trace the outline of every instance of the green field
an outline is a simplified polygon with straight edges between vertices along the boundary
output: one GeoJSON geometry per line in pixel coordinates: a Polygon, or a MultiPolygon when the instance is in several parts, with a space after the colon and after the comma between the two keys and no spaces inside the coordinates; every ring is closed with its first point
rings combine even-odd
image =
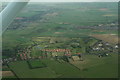
{"type": "Polygon", "coordinates": [[[39,60],[30,60],[26,62],[28,63],[28,64],[31,69],[38,68],[43,68],[47,66],[42,62],[39,60]]]}
{"type": "Polygon", "coordinates": [[[10,68],[14,71],[19,78],[49,78],[64,77],[80,77],[79,73],[80,74],[79,68],[78,70],[76,67],[75,67],[69,64],[64,62],[65,63],[60,63],[56,61],[47,59],[46,60],[42,60],[44,64],[45,63],[48,67],[42,68],[30,69],[27,63],[26,62],[26,61],[13,62],[9,64],[10,68]]]}
{"type": "MultiPolygon", "coordinates": [[[[114,78],[118,77],[118,55],[114,53],[116,52],[108,53],[110,56],[99,58],[95,55],[83,55],[85,54],[83,53],[88,54],[87,49],[102,39],[97,39],[93,36],[91,35],[104,35],[104,34],[117,36],[118,34],[118,28],[117,30],[118,22],[118,3],[114,2],[105,2],[107,3],[101,2],[92,2],[90,3],[36,3],[28,4],[17,16],[15,20],[10,24],[7,30],[3,33],[2,38],[2,45],[3,59],[12,58],[16,57],[16,53],[17,55],[19,50],[21,54],[23,52],[28,50],[25,50],[31,47],[30,51],[31,51],[30,55],[33,57],[37,57],[41,56],[46,52],[39,51],[42,49],[70,49],[72,50],[71,54],[78,53],[82,53],[84,61],[81,61],[71,62],[71,64],[65,62],[61,63],[57,61],[49,59],[42,59],[41,61],[37,60],[25,61],[18,61],[9,63],[9,65],[10,69],[8,67],[4,67],[3,71],[4,70],[8,70],[12,69],[17,76],[17,77],[22,78],[59,78],[57,77],[64,78],[69,77],[88,78],[114,78]],[[35,69],[31,69],[30,67],[31,66],[35,69]],[[39,68],[39,67],[43,67],[44,68],[39,68]]],[[[116,43],[110,44],[111,46],[115,46],[116,43]]],[[[65,53],[57,53],[60,54],[59,56],[63,55],[65,53]]],[[[111,36],[110,39],[112,40],[111,36]]]]}
{"type": "Polygon", "coordinates": [[[117,21],[118,12],[117,7],[118,6],[117,3],[60,3],[56,3],[44,4],[40,3],[40,5],[38,4],[30,4],[25,7],[18,15],[18,17],[24,17],[24,20],[22,21],[18,21],[17,24],[15,24],[17,20],[14,20],[12,24],[8,27],[11,29],[9,29],[3,33],[3,50],[4,48],[4,47],[8,49],[14,48],[16,46],[23,43],[23,44],[27,42],[29,43],[32,37],[45,36],[53,36],[62,37],[60,36],[67,37],[73,37],[88,36],[91,34],[117,34],[118,31],[117,30],[109,29],[111,30],[101,29],[90,29],[85,27],[88,26],[92,27],[97,25],[102,24],[109,28],[111,23],[117,21]],[[106,14],[111,15],[113,14],[117,16],[107,16],[109,17],[102,16],[104,15],[108,15],[106,14]],[[80,27],[78,26],[83,26],[85,29],[78,28],[80,27]],[[26,22],[29,20],[30,20],[30,22],[26,22]],[[21,27],[21,26],[25,26],[26,27],[21,27]],[[14,27],[16,28],[18,29],[14,29],[14,27]]]}
{"type": "Polygon", "coordinates": [[[33,69],[31,70],[28,65],[26,61],[22,61],[18,62],[14,62],[9,64],[10,68],[14,71],[19,78],[46,78],[46,74],[47,76],[47,78],[54,78],[56,75],[52,70],[47,67],[45,68],[41,68],[33,69]],[[18,70],[18,68],[19,68],[19,69],[18,70]]]}
{"type": "Polygon", "coordinates": [[[118,77],[118,55],[116,54],[112,54],[106,57],[100,58],[98,56],[92,55],[87,55],[83,56],[84,60],[83,62],[72,62],[74,65],[81,69],[82,73],[81,75],[82,77],[93,78],[93,77],[96,78],[114,78],[118,77]]]}
{"type": "MultiPolygon", "coordinates": [[[[59,63],[58,61],[47,59],[43,59],[42,62],[47,65],[47,67],[41,68],[30,69],[26,61],[23,61],[13,62],[9,64],[10,68],[14,71],[19,78],[54,78],[58,77],[63,78],[71,78],[69,77],[74,78],[74,77],[78,78],[76,77],[83,78],[114,78],[118,77],[118,63],[117,65],[118,61],[117,54],[112,54],[112,55],[107,57],[99,58],[97,56],[93,55],[87,55],[83,56],[84,60],[85,61],[79,61],[71,62],[71,64],[64,62],[59,63]],[[71,65],[72,64],[74,65],[71,65]]],[[[36,63],[35,61],[34,65],[36,63]]]]}

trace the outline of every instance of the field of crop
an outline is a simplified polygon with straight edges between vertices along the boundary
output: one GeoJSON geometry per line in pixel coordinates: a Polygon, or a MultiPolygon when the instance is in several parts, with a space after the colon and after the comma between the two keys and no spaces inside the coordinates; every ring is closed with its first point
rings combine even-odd
{"type": "Polygon", "coordinates": [[[47,76],[47,78],[54,78],[56,75],[52,70],[47,67],[45,68],[41,68],[33,69],[31,70],[28,65],[26,61],[22,61],[18,62],[14,62],[9,64],[10,68],[14,71],[19,78],[46,78],[46,74],[47,76]]]}
{"type": "Polygon", "coordinates": [[[2,73],[3,77],[6,76],[14,76],[14,74],[10,71],[3,71],[2,73]]]}
{"type": "Polygon", "coordinates": [[[113,34],[114,35],[110,34],[100,34],[102,35],[98,34],[93,34],[95,35],[91,35],[94,37],[101,40],[114,44],[118,44],[119,40],[118,36],[113,34]]]}
{"type": "Polygon", "coordinates": [[[10,67],[15,73],[19,78],[29,78],[27,77],[35,78],[33,77],[38,78],[54,78],[58,77],[63,78],[71,77],[71,78],[75,77],[78,78],[76,77],[83,78],[116,78],[118,75],[118,59],[117,54],[112,54],[107,57],[99,58],[98,56],[92,55],[84,55],[83,57],[83,61],[70,61],[71,64],[64,62],[60,62],[53,60],[47,59],[43,59],[42,62],[47,65],[47,67],[41,68],[30,69],[26,61],[13,62],[9,64],[10,67]]]}
{"type": "Polygon", "coordinates": [[[46,65],[39,60],[30,60],[26,62],[28,63],[28,64],[31,69],[40,68],[48,67],[46,65]]]}
{"type": "Polygon", "coordinates": [[[57,14],[55,15],[54,15],[50,16],[52,15],[44,16],[49,19],[47,20],[53,23],[63,23],[74,24],[83,26],[86,25],[90,26],[93,25],[100,23],[106,23],[106,21],[110,22],[116,18],[113,16],[107,18],[102,15],[109,14],[109,12],[110,12],[117,16],[116,10],[117,8],[115,10],[115,3],[113,6],[113,3],[108,3],[111,5],[106,6],[105,3],[89,3],[91,4],[87,3],[76,3],[76,5],[75,5],[71,3],[65,3],[67,4],[62,3],[64,4],[59,4],[56,6],[57,5],[53,5],[60,10],[56,11],[53,12],[57,14]],[[107,9],[103,11],[99,10],[101,9],[103,8],[107,9]],[[116,12],[112,12],[114,11],[115,11],[116,12]],[[112,8],[109,8],[110,7],[112,8]]]}
{"type": "Polygon", "coordinates": [[[111,54],[107,57],[99,58],[98,56],[92,55],[87,55],[83,56],[83,61],[77,61],[75,62],[71,61],[71,63],[79,68],[80,68],[81,72],[82,72],[81,76],[84,77],[91,78],[95,77],[93,78],[102,78],[100,77],[105,78],[113,78],[118,77],[118,55],[116,54],[111,54]]]}
{"type": "MultiPolygon", "coordinates": [[[[118,3],[112,2],[104,3],[100,2],[96,3],[92,2],[94,3],[36,3],[28,4],[17,16],[14,21],[10,24],[7,30],[3,33],[2,38],[2,45],[3,59],[10,58],[16,58],[16,54],[20,53],[27,52],[28,47],[31,52],[30,55],[33,57],[38,57],[42,55],[40,51],[42,49],[70,49],[72,50],[71,54],[77,53],[81,53],[89,54],[86,50],[97,42],[101,40],[109,43],[113,46],[116,46],[112,44],[117,44],[119,38],[118,37],[118,7],[118,3]]],[[[110,54],[111,56],[100,58],[94,55],[85,55],[83,54],[83,59],[85,60],[81,61],[71,62],[71,64],[65,62],[61,63],[57,61],[48,59],[43,59],[42,62],[48,67],[31,69],[30,68],[27,62],[28,61],[18,61],[9,63],[9,66],[19,78],[54,78],[58,77],[62,78],[66,77],[93,78],[97,78],[99,77],[104,78],[111,77],[109,78],[115,77],[113,78],[117,77],[117,68],[118,64],[117,63],[118,59],[117,58],[117,54],[111,53],[110,54]]],[[[30,61],[31,66],[34,67],[38,67],[43,65],[38,61],[30,61]]],[[[8,69],[9,72],[9,68],[4,68],[5,72],[8,69]]]]}
{"type": "Polygon", "coordinates": [[[75,67],[67,63],[60,63],[56,61],[47,59],[41,61],[46,64],[48,67],[42,68],[40,68],[30,69],[27,63],[26,62],[26,61],[13,62],[9,64],[10,68],[14,71],[19,78],[48,78],[63,77],[80,77],[79,73],[80,74],[79,68],[78,70],[76,67],[75,67]]]}
{"type": "MultiPolygon", "coordinates": [[[[117,21],[117,3],[60,3],[62,4],[56,3],[52,3],[50,4],[40,4],[42,5],[36,4],[30,4],[23,9],[24,10],[20,12],[22,13],[19,13],[18,17],[25,17],[25,21],[24,20],[18,23],[24,24],[22,25],[26,27],[10,30],[9,29],[3,33],[3,48],[4,50],[4,46],[9,49],[10,47],[14,47],[17,45],[28,42],[28,44],[32,37],[41,36],[55,36],[72,37],[89,36],[89,34],[107,34],[107,33],[111,34],[113,33],[117,34],[115,29],[114,31],[113,29],[108,31],[108,30],[101,30],[104,32],[100,32],[99,29],[95,29],[98,31],[96,33],[94,30],[85,28],[86,29],[79,29],[75,27],[84,26],[82,27],[91,26],[89,27],[95,26],[101,24],[108,24],[117,21]],[[105,15],[110,13],[116,15],[116,16],[110,16],[106,17],[102,15],[105,15]],[[41,15],[41,11],[43,13],[44,11],[44,16],[42,13],[41,15]],[[30,22],[26,22],[26,21],[30,20],[30,22]],[[34,19],[33,21],[31,20],[34,19]],[[39,17],[38,15],[39,13],[39,17]]],[[[15,27],[11,25],[10,27],[15,27]]],[[[14,24],[15,24],[15,22],[11,23],[14,24]]]]}

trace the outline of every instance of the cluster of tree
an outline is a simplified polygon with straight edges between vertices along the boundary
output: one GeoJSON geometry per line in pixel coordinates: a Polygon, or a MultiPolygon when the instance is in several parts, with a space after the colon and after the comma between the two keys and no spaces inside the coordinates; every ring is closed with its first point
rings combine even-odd
{"type": "Polygon", "coordinates": [[[8,29],[9,30],[20,29],[26,27],[27,27],[26,23],[33,22],[37,21],[38,20],[42,19],[42,16],[46,14],[47,12],[42,11],[37,14],[30,17],[20,17],[23,19],[15,19],[13,23],[12,22],[8,29]]]}
{"type": "Polygon", "coordinates": [[[118,23],[116,22],[119,22],[115,20],[115,21],[102,24],[95,25],[91,26],[76,26],[75,29],[88,29],[101,30],[117,30],[118,28],[118,23]]]}

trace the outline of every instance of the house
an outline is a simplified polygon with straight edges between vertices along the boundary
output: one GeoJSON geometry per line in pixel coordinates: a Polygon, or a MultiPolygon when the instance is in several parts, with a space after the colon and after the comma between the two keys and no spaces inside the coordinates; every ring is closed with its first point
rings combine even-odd
{"type": "Polygon", "coordinates": [[[118,47],[118,45],[115,45],[116,50],[118,47]]]}

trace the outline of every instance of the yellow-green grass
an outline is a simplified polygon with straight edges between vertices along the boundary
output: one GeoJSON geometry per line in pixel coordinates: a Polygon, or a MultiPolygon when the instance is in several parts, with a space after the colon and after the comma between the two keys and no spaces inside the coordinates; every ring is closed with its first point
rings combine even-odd
{"type": "Polygon", "coordinates": [[[80,70],[68,63],[60,63],[57,61],[48,59],[45,59],[41,61],[47,65],[47,67],[43,68],[30,69],[26,61],[21,61],[13,62],[9,64],[10,67],[15,73],[19,78],[50,78],[65,77],[80,77],[80,70]]]}
{"type": "Polygon", "coordinates": [[[28,64],[31,69],[39,68],[43,68],[47,67],[44,63],[39,60],[30,60],[26,62],[28,63],[28,64]]]}
{"type": "Polygon", "coordinates": [[[118,76],[118,55],[116,54],[112,54],[106,57],[103,57],[99,58],[98,56],[94,55],[84,55],[83,57],[83,61],[79,61],[75,62],[71,61],[72,64],[79,68],[80,68],[81,72],[82,72],[81,76],[85,78],[117,78],[118,76]]]}
{"type": "Polygon", "coordinates": [[[9,64],[10,68],[14,71],[17,76],[17,77],[22,78],[55,78],[57,75],[48,67],[44,68],[30,69],[29,66],[26,61],[16,61],[18,62],[13,62],[9,64]]]}
{"type": "Polygon", "coordinates": [[[70,64],[65,62],[59,62],[54,60],[48,59],[42,59],[42,62],[48,66],[44,68],[42,68],[30,69],[27,63],[25,62],[27,61],[23,61],[13,62],[9,64],[10,68],[15,72],[18,77],[23,78],[29,77],[32,78],[54,78],[58,77],[62,78],[66,77],[73,78],[71,77],[88,78],[117,78],[118,76],[118,55],[116,54],[111,54],[110,56],[98,58],[100,57],[93,55],[84,55],[83,57],[83,61],[79,61],[71,62],[73,65],[70,64]]]}

